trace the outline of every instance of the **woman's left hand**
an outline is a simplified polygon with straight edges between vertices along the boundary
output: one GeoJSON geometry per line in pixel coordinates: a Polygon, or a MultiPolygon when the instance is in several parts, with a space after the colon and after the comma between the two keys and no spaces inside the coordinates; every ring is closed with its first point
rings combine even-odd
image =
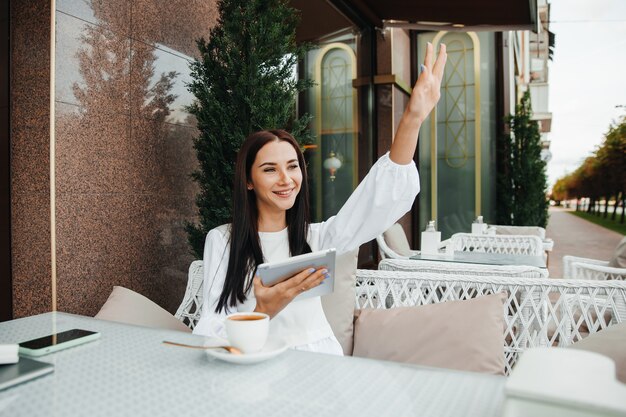
{"type": "Polygon", "coordinates": [[[258,275],[253,278],[254,292],[257,304],[254,311],[267,314],[272,318],[288,305],[298,295],[321,284],[328,275],[328,270],[324,267],[317,270],[313,268],[304,270],[290,278],[275,285],[271,286],[265,286],[258,275]]]}

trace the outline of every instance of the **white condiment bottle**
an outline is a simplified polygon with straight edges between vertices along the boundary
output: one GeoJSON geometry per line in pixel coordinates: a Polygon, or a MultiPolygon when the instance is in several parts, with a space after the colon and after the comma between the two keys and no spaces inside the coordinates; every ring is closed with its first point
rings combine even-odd
{"type": "Polygon", "coordinates": [[[433,220],[428,223],[426,230],[421,233],[421,254],[437,254],[438,252],[439,245],[441,241],[441,232],[435,230],[435,221],[433,220]]]}
{"type": "Polygon", "coordinates": [[[487,224],[483,222],[483,216],[478,216],[476,220],[472,223],[471,233],[474,234],[483,234],[485,233],[488,226],[487,224]]]}

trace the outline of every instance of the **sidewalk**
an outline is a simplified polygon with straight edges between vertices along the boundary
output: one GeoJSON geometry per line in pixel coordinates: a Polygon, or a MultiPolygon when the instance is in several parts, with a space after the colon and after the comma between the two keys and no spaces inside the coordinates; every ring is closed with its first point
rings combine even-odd
{"type": "Polygon", "coordinates": [[[554,278],[562,278],[562,259],[565,254],[609,261],[615,248],[623,237],[618,233],[599,226],[568,213],[572,209],[565,209],[561,207],[549,207],[549,221],[545,236],[554,240],[554,248],[549,257],[549,277],[554,278]]]}

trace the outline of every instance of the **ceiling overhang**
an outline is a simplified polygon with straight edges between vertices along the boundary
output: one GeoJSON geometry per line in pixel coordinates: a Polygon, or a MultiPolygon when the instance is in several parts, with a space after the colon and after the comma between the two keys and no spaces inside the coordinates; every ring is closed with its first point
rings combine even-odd
{"type": "Polygon", "coordinates": [[[494,31],[517,30],[537,30],[537,0],[416,0],[412,1],[398,0],[291,0],[292,6],[300,10],[302,21],[298,33],[299,40],[312,40],[347,27],[368,25],[379,28],[394,27],[427,31],[494,31]],[[359,15],[360,22],[354,22],[354,15],[359,15]],[[350,20],[346,16],[350,16],[350,20]]]}

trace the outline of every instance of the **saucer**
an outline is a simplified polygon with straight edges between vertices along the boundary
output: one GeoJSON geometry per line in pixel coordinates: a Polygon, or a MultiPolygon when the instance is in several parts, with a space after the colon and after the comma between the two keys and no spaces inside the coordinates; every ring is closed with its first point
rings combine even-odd
{"type": "Polygon", "coordinates": [[[261,351],[247,354],[236,355],[220,349],[208,349],[205,351],[208,356],[216,358],[223,361],[239,364],[252,364],[261,362],[273,358],[286,351],[288,347],[288,345],[281,343],[280,344],[268,342],[261,351]]]}

